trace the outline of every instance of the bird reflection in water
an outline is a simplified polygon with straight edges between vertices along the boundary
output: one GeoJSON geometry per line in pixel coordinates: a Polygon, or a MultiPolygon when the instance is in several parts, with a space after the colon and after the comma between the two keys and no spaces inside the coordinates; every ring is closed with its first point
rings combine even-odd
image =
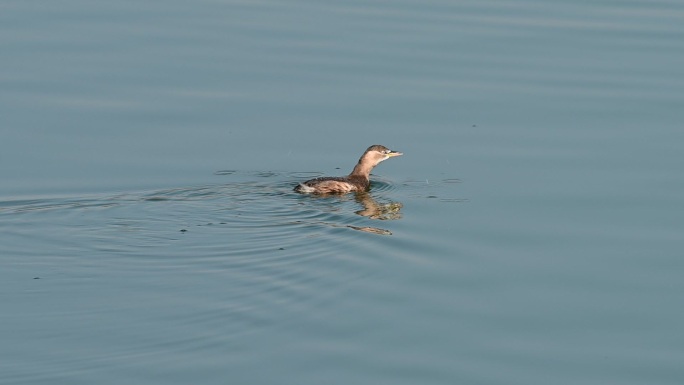
{"type": "MultiPolygon", "coordinates": [[[[355,200],[359,203],[363,205],[364,209],[354,212],[358,215],[377,220],[396,220],[402,217],[400,209],[404,206],[398,202],[380,203],[373,199],[369,193],[365,192],[359,192],[355,194],[355,200]]],[[[393,235],[389,230],[367,226],[356,226],[348,225],[347,227],[357,230],[382,235],[393,235]]]]}
{"type": "Polygon", "coordinates": [[[363,205],[364,209],[355,212],[356,214],[367,217],[371,219],[384,220],[394,220],[401,219],[402,215],[400,211],[403,206],[401,203],[396,202],[384,203],[382,204],[373,199],[369,193],[365,192],[359,192],[355,194],[355,200],[359,203],[363,205]]]}

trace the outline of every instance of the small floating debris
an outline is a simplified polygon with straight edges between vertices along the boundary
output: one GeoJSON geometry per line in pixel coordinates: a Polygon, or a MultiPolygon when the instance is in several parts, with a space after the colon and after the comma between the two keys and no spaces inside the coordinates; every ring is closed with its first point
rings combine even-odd
{"type": "Polygon", "coordinates": [[[143,198],[143,200],[151,202],[167,201],[170,200],[168,197],[158,196],[149,196],[151,197],[147,197],[143,198]]]}
{"type": "Polygon", "coordinates": [[[184,232],[182,233],[189,231],[186,229],[181,229],[180,232],[184,232]]]}
{"type": "Polygon", "coordinates": [[[36,280],[40,279],[40,277],[35,277],[32,279],[36,280]]]}

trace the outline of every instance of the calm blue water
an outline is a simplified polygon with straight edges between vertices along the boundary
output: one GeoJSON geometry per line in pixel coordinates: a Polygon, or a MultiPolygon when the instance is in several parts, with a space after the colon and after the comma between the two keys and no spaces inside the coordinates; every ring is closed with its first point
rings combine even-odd
{"type": "Polygon", "coordinates": [[[684,221],[680,212],[684,204],[684,3],[676,1],[457,2],[423,1],[321,3],[315,1],[71,2],[4,1],[0,12],[0,383],[15,384],[602,384],[680,384],[684,382],[684,221]],[[292,192],[295,183],[316,176],[346,174],[370,144],[382,144],[406,154],[377,166],[370,194],[314,198],[292,192]]]}

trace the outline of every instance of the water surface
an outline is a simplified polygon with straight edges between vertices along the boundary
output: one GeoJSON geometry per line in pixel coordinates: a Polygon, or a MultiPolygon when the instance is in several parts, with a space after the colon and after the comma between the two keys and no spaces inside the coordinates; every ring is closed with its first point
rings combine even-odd
{"type": "Polygon", "coordinates": [[[0,13],[0,300],[0,382],[13,384],[230,383],[281,384],[680,384],[684,379],[682,229],[684,114],[684,7],[677,1],[464,2],[426,1],[322,3],[311,1],[92,2],[72,0],[61,3],[8,1],[0,13]],[[376,167],[368,194],[321,197],[296,194],[291,189],[300,181],[321,175],[345,175],[370,144],[382,144],[406,154],[376,167]]]}

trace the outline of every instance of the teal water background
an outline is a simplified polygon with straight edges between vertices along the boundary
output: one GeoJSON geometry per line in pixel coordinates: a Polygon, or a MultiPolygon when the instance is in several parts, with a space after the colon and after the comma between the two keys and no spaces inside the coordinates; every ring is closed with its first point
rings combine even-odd
{"type": "Polygon", "coordinates": [[[0,383],[17,384],[227,384],[681,384],[684,380],[684,220],[681,213],[684,206],[684,3],[677,1],[492,1],[355,1],[336,4],[312,1],[74,1],[5,1],[0,7],[0,383]],[[312,176],[347,174],[367,145],[382,144],[406,154],[378,165],[369,195],[319,198],[292,193],[293,185],[312,176]]]}

